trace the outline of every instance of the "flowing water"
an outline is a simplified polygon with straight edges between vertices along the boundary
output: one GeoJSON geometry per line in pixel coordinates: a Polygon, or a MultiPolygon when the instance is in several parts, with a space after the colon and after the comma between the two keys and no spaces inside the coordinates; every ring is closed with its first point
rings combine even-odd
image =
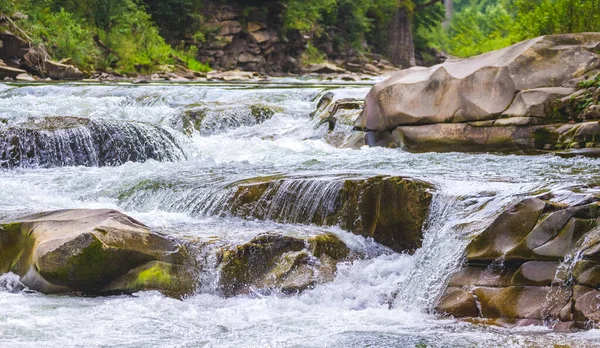
{"type": "Polygon", "coordinates": [[[205,251],[206,270],[199,278],[200,292],[180,302],[150,291],[129,296],[86,298],[44,295],[24,289],[12,273],[0,276],[0,347],[79,347],[83,346],[156,347],[512,347],[600,346],[600,331],[556,333],[545,327],[509,329],[483,326],[437,317],[432,310],[453,270],[458,268],[469,239],[484,229],[506,206],[525,197],[551,191],[565,203],[600,190],[600,159],[482,154],[408,154],[399,150],[379,148],[341,149],[325,142],[326,125],[320,126],[310,116],[322,94],[332,90],[337,98],[363,98],[370,85],[314,84],[290,80],[270,84],[225,84],[101,85],[79,84],[35,85],[0,84],[0,128],[3,132],[0,180],[0,219],[9,220],[23,214],[65,208],[113,208],[125,212],[161,232],[199,240],[218,239],[224,244],[239,243],[266,231],[304,236],[328,230],[340,236],[350,247],[368,255],[363,259],[339,264],[336,280],[294,296],[256,294],[229,298],[220,297],[215,290],[214,252],[205,251]],[[377,175],[395,175],[417,178],[433,183],[436,189],[421,248],[413,255],[397,254],[376,243],[334,227],[319,227],[305,223],[313,217],[328,212],[344,179],[369,177],[377,175]],[[236,187],[259,177],[273,179],[265,195],[272,197],[263,220],[238,218],[231,214],[229,202],[236,187]],[[74,125],[61,130],[47,128],[55,116],[70,117],[74,125]],[[200,119],[201,127],[189,127],[200,119]]]}

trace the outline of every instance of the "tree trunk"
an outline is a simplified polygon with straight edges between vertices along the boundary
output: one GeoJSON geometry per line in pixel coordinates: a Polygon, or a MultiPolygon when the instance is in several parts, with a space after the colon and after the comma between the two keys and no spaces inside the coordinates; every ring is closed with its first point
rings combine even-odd
{"type": "Polygon", "coordinates": [[[403,68],[407,68],[415,65],[415,55],[412,28],[411,17],[404,8],[399,7],[396,11],[392,20],[388,28],[387,45],[387,54],[392,62],[393,63],[403,68]]]}
{"type": "Polygon", "coordinates": [[[446,14],[445,19],[443,23],[444,28],[447,28],[449,25],[452,18],[453,12],[452,0],[444,0],[445,10],[446,14]]]}

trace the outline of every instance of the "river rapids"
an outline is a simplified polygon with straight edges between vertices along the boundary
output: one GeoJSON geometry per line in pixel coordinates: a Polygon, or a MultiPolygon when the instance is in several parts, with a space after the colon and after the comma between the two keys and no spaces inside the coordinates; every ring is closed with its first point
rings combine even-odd
{"type": "Polygon", "coordinates": [[[600,345],[600,330],[557,334],[547,327],[503,328],[473,324],[437,316],[433,309],[452,272],[460,268],[466,245],[509,205],[534,194],[552,191],[567,202],[571,191],[600,191],[600,159],[484,154],[443,153],[409,154],[397,149],[376,148],[348,149],[332,146],[326,139],[327,127],[311,117],[321,96],[330,91],[338,98],[363,98],[371,85],[282,80],[278,82],[235,84],[0,84],[0,127],[29,140],[16,145],[5,138],[0,143],[0,218],[6,221],[24,214],[67,208],[111,208],[124,212],[160,232],[184,238],[217,239],[234,245],[266,232],[307,236],[318,231],[333,231],[351,247],[362,251],[367,258],[340,264],[334,281],[296,295],[258,293],[224,299],[215,289],[214,255],[206,252],[199,293],[183,300],[175,300],[150,291],[129,296],[83,297],[44,295],[24,289],[13,274],[0,275],[0,347],[496,347],[591,347],[600,345]],[[395,253],[369,239],[353,235],[339,228],[310,225],[299,218],[327,208],[345,177],[369,177],[377,175],[405,176],[431,182],[436,188],[421,248],[413,255],[395,253]],[[258,177],[286,178],[276,189],[274,203],[283,219],[250,220],[230,216],[226,203],[234,184],[258,177]],[[58,116],[80,125],[49,133],[45,131],[58,116]],[[289,188],[301,193],[292,206],[284,194],[289,188]],[[202,127],[189,126],[201,118],[202,127]],[[100,139],[113,145],[99,146],[100,139]]]}

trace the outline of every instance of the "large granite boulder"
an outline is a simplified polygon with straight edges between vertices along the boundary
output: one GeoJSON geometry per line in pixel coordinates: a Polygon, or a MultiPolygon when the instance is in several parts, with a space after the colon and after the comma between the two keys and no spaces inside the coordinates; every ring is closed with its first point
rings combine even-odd
{"type": "Polygon", "coordinates": [[[368,145],[399,147],[411,152],[434,151],[511,151],[543,149],[536,145],[534,134],[536,130],[549,125],[586,121],[596,118],[596,105],[592,105],[596,89],[600,86],[593,83],[600,70],[600,33],[583,33],[545,36],[525,41],[507,48],[466,59],[451,59],[442,64],[428,68],[418,67],[405,70],[374,86],[366,98],[363,112],[355,124],[356,128],[366,133],[364,137],[368,145]]]}
{"type": "Polygon", "coordinates": [[[486,321],[492,320],[502,325],[522,325],[550,323],[555,329],[566,329],[574,327],[595,327],[600,325],[600,300],[598,296],[600,287],[600,230],[597,225],[600,220],[600,197],[592,196],[572,205],[560,204],[537,198],[526,199],[508,208],[486,229],[472,240],[467,248],[465,265],[451,277],[448,287],[438,303],[437,310],[441,313],[463,318],[473,318],[486,321]]]}
{"type": "Polygon", "coordinates": [[[114,210],[82,210],[63,210],[26,216],[13,222],[0,224],[0,273],[12,272],[21,277],[22,283],[31,289],[46,293],[79,293],[96,295],[100,294],[131,293],[143,290],[157,290],[169,296],[179,298],[193,293],[197,283],[193,265],[186,245],[151,231],[143,224],[114,210]]]}

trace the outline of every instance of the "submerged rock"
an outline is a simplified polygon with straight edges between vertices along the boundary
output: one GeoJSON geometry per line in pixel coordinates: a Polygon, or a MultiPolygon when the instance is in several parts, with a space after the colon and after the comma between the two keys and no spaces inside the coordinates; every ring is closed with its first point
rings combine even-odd
{"type": "Polygon", "coordinates": [[[548,321],[559,328],[600,326],[600,315],[596,293],[600,286],[600,268],[597,263],[600,259],[600,230],[597,225],[600,220],[600,197],[592,196],[572,206],[558,204],[538,198],[527,199],[508,208],[486,229],[471,241],[467,248],[466,265],[452,276],[448,287],[436,307],[439,312],[455,316],[491,319],[502,325],[524,320],[533,320],[538,324],[548,321]]]}
{"type": "Polygon", "coordinates": [[[0,224],[0,273],[12,272],[20,276],[23,284],[31,289],[46,293],[80,293],[96,295],[119,293],[131,293],[143,290],[158,290],[166,295],[178,298],[192,293],[196,285],[194,267],[190,267],[187,246],[151,231],[143,224],[114,210],[82,210],[63,210],[26,216],[13,222],[0,224]]]}
{"type": "Polygon", "coordinates": [[[172,126],[177,129],[181,129],[185,134],[190,135],[195,132],[203,134],[212,134],[244,126],[250,126],[262,123],[272,118],[275,114],[284,111],[279,107],[262,103],[258,103],[243,107],[231,108],[231,105],[210,105],[196,106],[185,111],[173,122],[172,126]]]}
{"type": "Polygon", "coordinates": [[[351,251],[335,234],[327,233],[306,239],[275,234],[265,234],[254,238],[247,243],[223,251],[220,257],[221,261],[219,281],[221,292],[227,296],[249,293],[252,289],[256,291],[280,291],[284,293],[297,293],[321,283],[328,282],[334,279],[338,262],[347,258],[351,251]]]}
{"type": "Polygon", "coordinates": [[[185,155],[179,143],[171,133],[164,129],[157,126],[141,123],[110,120],[95,120],[71,117],[48,117],[39,119],[33,119],[28,122],[14,126],[0,129],[0,167],[8,168],[17,167],[49,167],[79,165],[90,166],[102,166],[119,165],[129,161],[142,162],[151,159],[162,161],[173,161],[185,159],[185,155]]]}
{"type": "Polygon", "coordinates": [[[374,86],[366,97],[364,111],[355,124],[358,129],[366,132],[365,139],[368,145],[398,147],[410,152],[439,151],[501,151],[560,150],[564,147],[563,143],[554,141],[539,142],[539,133],[552,132],[563,123],[588,121],[595,118],[594,91],[591,87],[600,66],[600,33],[583,33],[545,36],[522,42],[507,48],[466,59],[456,59],[428,68],[417,67],[401,71],[387,80],[374,86]],[[576,87],[585,88],[584,92],[576,91],[576,87]]]}

